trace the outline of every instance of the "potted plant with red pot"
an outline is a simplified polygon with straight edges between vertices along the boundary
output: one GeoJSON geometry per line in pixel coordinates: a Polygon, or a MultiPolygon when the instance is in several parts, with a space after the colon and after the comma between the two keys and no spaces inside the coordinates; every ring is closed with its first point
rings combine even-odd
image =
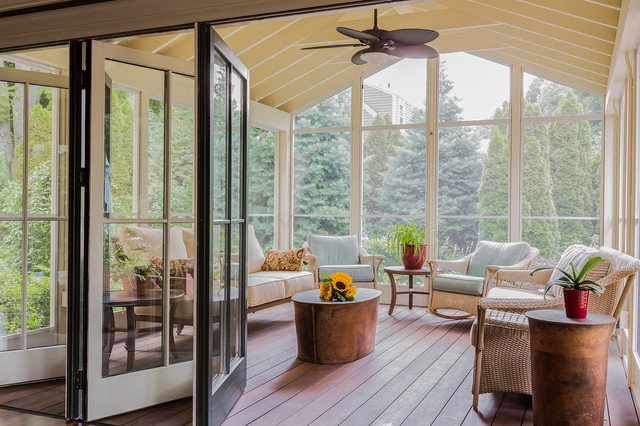
{"type": "MultiPolygon", "coordinates": [[[[427,234],[431,229],[428,225],[423,226],[415,223],[413,219],[409,219],[392,226],[383,231],[386,237],[386,246],[388,251],[393,253],[406,269],[421,269],[426,259],[426,251],[427,245],[425,241],[427,234]]],[[[376,239],[378,239],[378,233],[376,233],[376,239]]]]}
{"type": "Polygon", "coordinates": [[[587,280],[586,277],[591,270],[600,263],[606,261],[600,257],[596,256],[588,260],[578,272],[572,262],[570,263],[571,271],[566,271],[556,267],[552,268],[547,267],[534,270],[531,275],[540,270],[556,269],[563,275],[559,278],[548,282],[545,287],[544,296],[555,285],[562,287],[564,298],[566,316],[569,318],[579,319],[586,318],[589,300],[589,294],[592,293],[599,295],[605,292],[605,288],[591,280],[587,280]]]}

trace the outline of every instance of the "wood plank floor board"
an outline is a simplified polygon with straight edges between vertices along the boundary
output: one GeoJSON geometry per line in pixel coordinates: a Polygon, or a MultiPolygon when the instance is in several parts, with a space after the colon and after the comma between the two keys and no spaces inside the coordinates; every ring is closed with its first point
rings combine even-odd
{"type": "Polygon", "coordinates": [[[607,402],[616,407],[610,406],[608,412],[608,420],[612,426],[624,425],[625,420],[631,418],[639,418],[636,410],[630,390],[627,386],[627,377],[625,368],[625,364],[620,357],[620,353],[616,341],[611,341],[609,345],[607,377],[607,402]]]}
{"type": "MultiPolygon", "coordinates": [[[[464,380],[469,370],[469,366],[473,359],[473,350],[469,345],[465,351],[459,355],[454,348],[457,345],[452,345],[453,350],[450,357],[448,353],[439,359],[446,360],[444,368],[448,369],[441,374],[435,373],[438,378],[431,380],[428,373],[422,376],[420,381],[437,381],[437,382],[411,412],[402,423],[408,425],[430,424],[435,421],[438,415],[449,400],[451,396],[464,380]],[[445,365],[454,360],[456,361],[447,368],[445,365]],[[446,380],[442,379],[446,374],[446,380]]],[[[402,399],[404,395],[400,395],[399,399],[402,399]]]]}
{"type": "Polygon", "coordinates": [[[471,369],[463,381],[458,387],[442,410],[441,410],[436,419],[432,424],[432,426],[440,426],[461,425],[468,413],[468,412],[472,404],[472,393],[471,391],[473,379],[473,370],[471,369]]]}
{"type": "Polygon", "coordinates": [[[379,369],[393,361],[399,352],[411,345],[397,346],[403,342],[403,336],[423,328],[428,333],[434,330],[425,329],[425,324],[416,323],[404,328],[401,333],[396,333],[381,343],[376,344],[376,348],[374,352],[366,357],[343,365],[332,373],[278,407],[258,419],[258,423],[273,424],[286,421],[282,424],[303,424],[312,420],[322,413],[322,408],[328,409],[331,402],[338,403],[348,389],[354,389],[369,377],[376,373],[379,369]],[[380,367],[371,369],[367,372],[367,367],[377,359],[380,367]],[[352,378],[356,378],[352,386],[346,386],[352,378]],[[305,418],[291,416],[292,412],[305,418]],[[323,401],[322,405],[316,405],[318,401],[323,401]],[[321,408],[317,414],[315,408],[321,408]]]}
{"type": "Polygon", "coordinates": [[[525,414],[526,406],[531,398],[529,395],[513,393],[506,393],[502,400],[492,424],[494,426],[511,426],[515,424],[522,424],[525,414]]]}
{"type": "MultiPolygon", "coordinates": [[[[533,424],[532,398],[529,398],[527,404],[525,411],[525,413],[522,424],[525,425],[529,425],[533,424]]],[[[602,426],[607,426],[609,425],[607,420],[606,419],[602,426]]]]}
{"type": "Polygon", "coordinates": [[[345,404],[337,404],[322,414],[322,418],[317,420],[314,424],[337,424],[343,421],[355,410],[360,406],[364,404],[406,368],[415,363],[421,363],[422,359],[428,359],[427,351],[438,351],[441,346],[448,347],[450,343],[448,336],[451,330],[455,329],[455,323],[441,324],[438,328],[431,325],[423,327],[426,331],[427,335],[414,342],[410,347],[402,351],[393,351],[391,360],[372,376],[358,386],[349,397],[349,406],[345,407],[345,404]],[[442,333],[435,333],[436,329],[442,333]]]}
{"type": "Polygon", "coordinates": [[[438,381],[468,347],[468,343],[461,333],[469,327],[465,324],[458,323],[451,331],[429,347],[413,362],[391,380],[376,394],[351,414],[346,420],[350,424],[361,425],[374,423],[379,424],[400,424],[409,414],[419,401],[424,398],[438,381]],[[410,397],[414,398],[413,403],[404,401],[410,397]],[[410,405],[410,409],[406,408],[410,405]]]}

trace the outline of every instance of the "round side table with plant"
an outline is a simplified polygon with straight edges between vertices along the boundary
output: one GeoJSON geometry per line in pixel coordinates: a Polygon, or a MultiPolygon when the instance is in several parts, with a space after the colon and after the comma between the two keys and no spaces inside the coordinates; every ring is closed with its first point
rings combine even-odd
{"type": "Polygon", "coordinates": [[[563,291],[565,307],[565,313],[568,318],[583,319],[587,317],[589,298],[589,294],[593,293],[597,295],[603,294],[606,289],[594,281],[586,279],[589,272],[600,263],[606,260],[597,256],[588,260],[578,272],[572,262],[570,263],[571,271],[566,271],[556,267],[549,267],[539,268],[530,273],[531,276],[538,271],[545,270],[554,269],[560,272],[563,276],[557,279],[549,281],[546,285],[544,294],[545,298],[549,290],[555,285],[562,287],[563,291]]]}
{"type": "MultiPolygon", "coordinates": [[[[432,228],[427,225],[420,225],[415,223],[413,219],[408,219],[381,231],[385,234],[387,250],[395,255],[397,260],[403,264],[406,269],[421,269],[426,259],[426,253],[427,245],[425,241],[427,234],[432,228]]],[[[380,231],[377,231],[375,237],[378,241],[380,231]]]]}

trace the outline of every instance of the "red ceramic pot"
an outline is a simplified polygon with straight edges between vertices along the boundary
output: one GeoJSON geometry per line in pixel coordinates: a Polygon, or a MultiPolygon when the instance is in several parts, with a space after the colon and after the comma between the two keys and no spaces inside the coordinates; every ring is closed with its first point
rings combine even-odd
{"type": "Polygon", "coordinates": [[[566,316],[569,318],[578,319],[582,319],[586,318],[588,310],[589,294],[589,290],[576,290],[563,288],[564,299],[566,316]]]}
{"type": "Polygon", "coordinates": [[[420,246],[420,252],[416,251],[416,246],[412,245],[405,245],[404,248],[402,262],[405,269],[421,269],[426,259],[426,244],[422,243],[420,246]]]}

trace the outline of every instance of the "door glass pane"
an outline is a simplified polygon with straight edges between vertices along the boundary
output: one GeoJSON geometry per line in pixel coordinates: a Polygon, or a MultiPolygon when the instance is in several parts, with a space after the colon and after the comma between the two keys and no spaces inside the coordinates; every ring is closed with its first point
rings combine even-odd
{"type": "MultiPolygon", "coordinates": [[[[163,309],[161,269],[163,264],[164,236],[164,228],[162,224],[104,224],[104,255],[103,348],[103,376],[160,366],[162,362],[162,324],[163,309]]],[[[180,288],[170,288],[171,304],[184,300],[184,291],[180,288]]],[[[170,252],[172,257],[187,256],[178,252],[181,248],[171,247],[170,252]]],[[[181,238],[181,232],[178,227],[171,231],[171,238],[181,238]]]]}
{"type": "Polygon", "coordinates": [[[19,83],[0,81],[0,140],[15,148],[11,150],[0,149],[0,188],[2,188],[2,197],[0,197],[0,213],[9,214],[22,214],[23,173],[24,133],[24,85],[19,83]]]}
{"type": "MultiPolygon", "coordinates": [[[[244,281],[240,274],[241,270],[239,266],[243,264],[243,258],[238,254],[232,263],[233,271],[231,277],[231,283],[229,297],[231,299],[230,308],[229,338],[230,340],[230,358],[238,356],[240,336],[239,318],[240,312],[239,285],[244,281]]],[[[231,224],[232,253],[240,253],[240,224],[231,224]]]]}
{"type": "Polygon", "coordinates": [[[194,162],[194,78],[176,74],[172,74],[172,109],[171,134],[171,218],[181,219],[193,218],[194,162]]]}
{"type": "Polygon", "coordinates": [[[3,278],[0,284],[0,351],[16,350],[21,348],[22,338],[21,330],[22,324],[22,266],[23,262],[22,253],[22,221],[0,221],[0,273],[3,278]]]}
{"type": "Polygon", "coordinates": [[[163,217],[164,201],[164,103],[165,73],[157,70],[106,60],[105,141],[105,217],[118,218],[159,218],[163,217]]]}
{"type": "Polygon", "coordinates": [[[241,175],[242,177],[242,138],[244,130],[242,126],[243,96],[242,98],[243,87],[241,78],[234,72],[232,74],[232,82],[231,105],[232,109],[231,152],[232,174],[231,187],[232,218],[239,218],[241,215],[241,206],[240,201],[242,198],[241,190],[242,186],[241,175]]]}
{"type": "Polygon", "coordinates": [[[210,239],[212,258],[210,263],[211,267],[211,312],[212,334],[210,337],[212,344],[213,351],[212,356],[212,373],[214,377],[222,373],[222,353],[224,330],[222,321],[223,317],[224,306],[226,270],[226,253],[224,237],[225,235],[225,225],[213,225],[211,229],[210,239]]]}
{"type": "Polygon", "coordinates": [[[66,245],[66,232],[62,231],[60,222],[38,221],[28,223],[27,238],[28,243],[27,258],[27,332],[27,347],[30,348],[62,344],[66,342],[66,309],[63,309],[63,301],[66,296],[65,290],[66,284],[66,272],[58,273],[58,266],[63,266],[66,262],[58,257],[58,250],[66,245]]]}
{"type": "Polygon", "coordinates": [[[172,227],[172,234],[171,245],[175,245],[174,236],[175,230],[179,230],[182,235],[182,241],[177,241],[178,245],[184,244],[186,251],[186,258],[172,258],[170,274],[171,290],[177,290],[184,294],[183,299],[172,302],[170,308],[170,320],[175,329],[171,331],[175,340],[175,348],[170,351],[170,363],[186,361],[193,359],[194,317],[194,306],[195,284],[194,278],[195,260],[195,235],[191,224],[180,224],[180,227],[172,227]]]}
{"type": "Polygon", "coordinates": [[[226,218],[226,191],[227,137],[227,93],[226,80],[227,70],[225,61],[217,54],[214,55],[213,89],[213,144],[211,152],[212,184],[212,198],[214,203],[212,215],[214,220],[226,218]]]}

